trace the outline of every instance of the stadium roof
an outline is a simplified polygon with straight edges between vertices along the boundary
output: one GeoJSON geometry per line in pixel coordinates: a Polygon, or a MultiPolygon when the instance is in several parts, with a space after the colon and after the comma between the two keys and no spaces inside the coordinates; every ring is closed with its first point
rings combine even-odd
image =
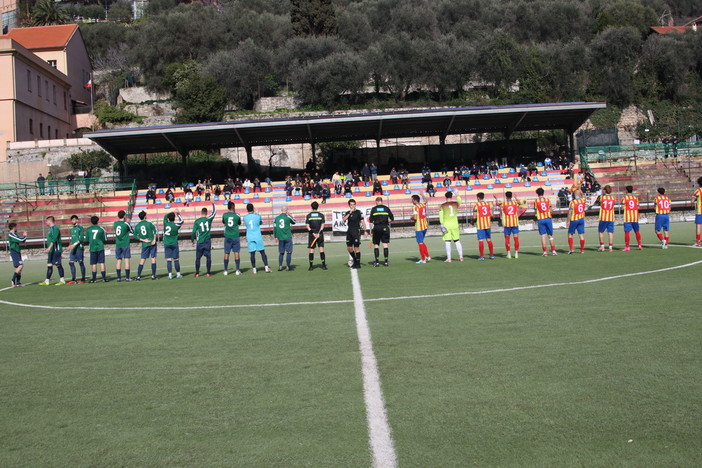
{"type": "Polygon", "coordinates": [[[101,146],[115,157],[121,158],[127,155],[176,151],[184,155],[193,150],[208,150],[235,147],[248,148],[262,146],[352,140],[378,140],[394,138],[426,136],[438,136],[444,138],[449,134],[502,133],[508,136],[517,131],[560,129],[572,133],[585,122],[595,110],[607,107],[605,103],[593,102],[573,102],[504,106],[445,108],[369,113],[233,121],[225,122],[118,129],[99,131],[83,135],[101,146]]]}

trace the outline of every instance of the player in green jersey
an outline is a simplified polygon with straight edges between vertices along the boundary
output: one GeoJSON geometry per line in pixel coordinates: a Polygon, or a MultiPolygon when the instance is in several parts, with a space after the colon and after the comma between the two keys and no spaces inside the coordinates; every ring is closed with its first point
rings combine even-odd
{"type": "Polygon", "coordinates": [[[201,208],[201,217],[194,221],[191,237],[192,244],[196,245],[195,278],[199,277],[201,258],[204,255],[206,259],[206,276],[211,277],[211,227],[213,220],[216,215],[216,206],[212,202],[212,211],[208,214],[207,208],[201,208]]]}
{"type": "Polygon", "coordinates": [[[228,276],[228,268],[230,253],[233,252],[235,261],[236,269],[235,274],[240,276],[240,232],[239,227],[241,224],[241,218],[235,211],[235,205],[233,202],[229,201],[227,205],[228,210],[222,217],[222,222],[225,226],[224,233],[224,269],[223,274],[228,276]]]}
{"type": "Polygon", "coordinates": [[[168,213],[164,218],[163,223],[164,227],[163,232],[163,242],[168,274],[168,279],[173,279],[172,268],[175,263],[176,277],[178,279],[183,277],[180,271],[179,253],[178,234],[180,229],[184,222],[177,207],[174,212],[168,213]]]}
{"type": "Polygon", "coordinates": [[[125,221],[126,212],[123,210],[118,211],[118,221],[113,222],[113,227],[115,235],[115,251],[116,267],[117,281],[121,283],[122,263],[123,259],[124,261],[126,281],[131,281],[130,276],[130,260],[131,256],[130,241],[130,236],[134,233],[131,225],[125,221]]]}
{"type": "Polygon", "coordinates": [[[459,261],[463,261],[463,250],[459,235],[459,225],[458,216],[459,208],[461,204],[461,200],[460,196],[456,196],[456,201],[453,201],[453,192],[446,192],[445,196],[446,200],[440,207],[439,218],[447,255],[445,262],[451,263],[451,241],[455,244],[458,253],[459,261]]]}
{"type": "Polygon", "coordinates": [[[141,244],[142,248],[141,253],[136,280],[139,281],[141,278],[142,269],[146,259],[150,258],[151,262],[152,280],[159,279],[156,275],[157,234],[157,231],[154,225],[150,221],[146,220],[146,211],[141,211],[138,216],[141,221],[134,227],[134,235],[141,244]]]}
{"type": "Polygon", "coordinates": [[[86,277],[86,270],[84,262],[84,252],[85,232],[83,227],[79,223],[79,219],[77,215],[72,215],[70,219],[73,225],[71,232],[71,236],[70,243],[68,247],[69,255],[69,266],[72,276],[71,280],[66,283],[68,284],[81,284],[85,283],[86,277]],[[81,271],[81,280],[76,281],[76,268],[75,263],[78,263],[81,271]]]}
{"type": "Polygon", "coordinates": [[[45,286],[50,285],[50,279],[52,275],[54,266],[56,266],[59,274],[60,280],[56,285],[58,286],[66,284],[64,276],[64,271],[61,260],[62,248],[60,231],[57,225],[56,226],[54,216],[47,216],[45,223],[48,228],[46,243],[48,245],[44,252],[48,255],[47,262],[47,272],[45,281],[39,284],[45,286]]]}
{"type": "Polygon", "coordinates": [[[92,276],[90,283],[95,283],[97,274],[97,266],[99,263],[101,275],[103,282],[107,282],[105,267],[105,250],[104,246],[106,241],[106,233],[104,229],[98,225],[99,217],[95,216],[91,216],[91,225],[85,232],[89,247],[90,255],[90,261],[92,276]]]}
{"type": "Polygon", "coordinates": [[[20,236],[17,232],[17,223],[12,222],[8,224],[8,238],[10,254],[14,269],[14,272],[11,283],[12,287],[17,287],[22,286],[21,281],[21,274],[23,267],[23,262],[21,254],[21,244],[27,240],[27,232],[23,231],[20,236]]]}
{"type": "Polygon", "coordinates": [[[286,253],[286,262],[285,271],[291,271],[291,262],[293,247],[292,233],[291,226],[297,222],[288,214],[288,207],[284,206],[281,210],[281,213],[274,219],[274,237],[279,241],[279,266],[278,271],[282,271],[284,269],[283,262],[284,256],[286,253]]]}

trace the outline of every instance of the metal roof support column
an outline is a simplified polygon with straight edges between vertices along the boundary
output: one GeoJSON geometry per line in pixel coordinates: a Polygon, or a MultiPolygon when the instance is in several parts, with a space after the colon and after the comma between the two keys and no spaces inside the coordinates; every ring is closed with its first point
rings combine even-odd
{"type": "Polygon", "coordinates": [[[318,169],[317,168],[316,149],[316,145],[314,141],[311,141],[312,160],[311,158],[311,160],[314,166],[314,170],[318,169]]]}
{"type": "Polygon", "coordinates": [[[446,148],[445,143],[446,139],[446,135],[445,134],[443,135],[439,135],[440,147],[440,154],[441,164],[442,166],[446,165],[446,148]]]}
{"type": "Polygon", "coordinates": [[[374,141],[376,141],[376,161],[377,165],[380,165],[380,144],[381,140],[378,138],[374,141]]]}
{"type": "Polygon", "coordinates": [[[249,175],[252,174],[253,169],[255,165],[255,162],[253,158],[252,146],[248,145],[245,146],[245,147],[247,159],[247,171],[249,175]]]}
{"type": "Polygon", "coordinates": [[[573,163],[575,156],[575,142],[574,131],[571,131],[571,129],[564,129],[568,137],[567,142],[568,140],[568,145],[569,161],[573,163]]]}

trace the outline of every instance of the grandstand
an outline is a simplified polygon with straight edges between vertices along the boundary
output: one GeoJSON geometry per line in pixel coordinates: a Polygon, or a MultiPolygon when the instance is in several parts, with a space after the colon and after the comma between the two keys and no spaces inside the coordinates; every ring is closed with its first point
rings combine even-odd
{"type": "MultiPolygon", "coordinates": [[[[30,246],[43,246],[45,232],[44,221],[47,216],[55,216],[60,229],[66,234],[70,226],[70,216],[77,215],[82,224],[87,225],[92,214],[100,217],[100,223],[110,233],[118,211],[124,210],[128,213],[146,211],[148,217],[159,229],[164,215],[178,207],[186,223],[182,236],[189,236],[188,224],[198,217],[201,209],[214,203],[221,214],[225,211],[228,200],[221,196],[213,196],[210,202],[198,196],[186,207],[182,188],[175,188],[175,203],[167,203],[164,196],[166,187],[156,188],[156,203],[146,203],[146,189],[136,189],[133,185],[131,190],[119,190],[115,187],[93,193],[44,195],[35,194],[26,197],[8,198],[6,191],[0,205],[0,235],[5,238],[6,224],[12,220],[21,223],[21,230],[28,230],[30,246]]],[[[614,193],[622,193],[626,185],[634,185],[640,198],[642,213],[653,211],[652,201],[658,187],[665,187],[677,210],[692,209],[690,198],[696,178],[702,175],[702,161],[697,155],[680,160],[647,158],[634,161],[624,158],[590,163],[589,168],[600,185],[612,185],[614,193]]],[[[487,201],[503,199],[504,192],[509,190],[528,207],[521,215],[523,219],[532,216],[536,188],[544,187],[547,196],[553,200],[554,217],[565,217],[568,208],[558,207],[558,191],[564,187],[570,189],[575,181],[568,175],[556,170],[546,170],[540,165],[538,175],[524,181],[513,168],[501,168],[496,175],[482,175],[477,180],[474,176],[468,181],[452,181],[451,190],[460,194],[465,203],[463,216],[470,216],[469,210],[477,192],[485,192],[487,201]]],[[[310,210],[311,197],[298,195],[286,196],[284,181],[275,181],[258,192],[248,190],[231,194],[231,201],[236,203],[238,212],[243,214],[247,203],[253,203],[264,220],[264,224],[269,226],[283,205],[287,205],[292,216],[298,220],[297,230],[305,229],[300,222],[310,210]]],[[[426,185],[421,182],[421,173],[410,174],[409,188],[404,190],[400,184],[392,184],[387,175],[379,176],[383,190],[384,203],[391,207],[396,217],[396,224],[409,226],[412,213],[410,195],[424,193],[426,185]]],[[[437,192],[436,196],[428,199],[428,216],[431,223],[438,223],[438,207],[444,200],[443,174],[433,171],[432,180],[437,192]]],[[[361,209],[375,204],[370,182],[360,182],[353,190],[352,194],[361,209]]],[[[346,209],[349,196],[332,194],[326,203],[320,205],[320,210],[329,215],[333,211],[346,209]]],[[[214,237],[221,235],[223,228],[216,223],[212,226],[214,237]]],[[[593,204],[597,194],[590,194],[589,203],[593,204]]],[[[591,215],[597,213],[597,207],[588,211],[591,215]]],[[[500,214],[496,210],[495,221],[500,214]]]]}

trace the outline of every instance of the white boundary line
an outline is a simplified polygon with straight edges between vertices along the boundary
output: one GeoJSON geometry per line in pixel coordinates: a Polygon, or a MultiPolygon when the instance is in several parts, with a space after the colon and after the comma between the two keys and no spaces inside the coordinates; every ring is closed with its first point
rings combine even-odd
{"type": "Polygon", "coordinates": [[[361,357],[363,380],[363,389],[369,433],[369,441],[374,468],[393,468],[397,466],[397,461],[391,431],[386,412],[377,363],[373,350],[371,335],[366,315],[357,269],[351,269],[351,275],[354,299],[355,318],[361,357]]]}
{"type": "MultiPolygon", "coordinates": [[[[0,304],[36,309],[59,310],[86,310],[107,311],[111,310],[122,311],[147,310],[205,310],[251,308],[274,307],[283,307],[305,305],[338,304],[354,303],[354,299],[344,300],[310,301],[295,302],[217,305],[206,306],[172,307],[151,306],[147,307],[129,307],[125,306],[117,307],[54,306],[50,305],[39,305],[0,300],[0,304]]],[[[642,275],[652,274],[690,267],[702,264],[702,260],[690,263],[653,270],[578,281],[553,283],[476,291],[469,291],[420,295],[387,297],[364,299],[364,302],[381,302],[395,300],[431,298],[453,296],[476,295],[524,290],[534,288],[541,288],[587,284],[642,275]]],[[[0,292],[12,289],[12,287],[0,288],[0,292]]]]}

